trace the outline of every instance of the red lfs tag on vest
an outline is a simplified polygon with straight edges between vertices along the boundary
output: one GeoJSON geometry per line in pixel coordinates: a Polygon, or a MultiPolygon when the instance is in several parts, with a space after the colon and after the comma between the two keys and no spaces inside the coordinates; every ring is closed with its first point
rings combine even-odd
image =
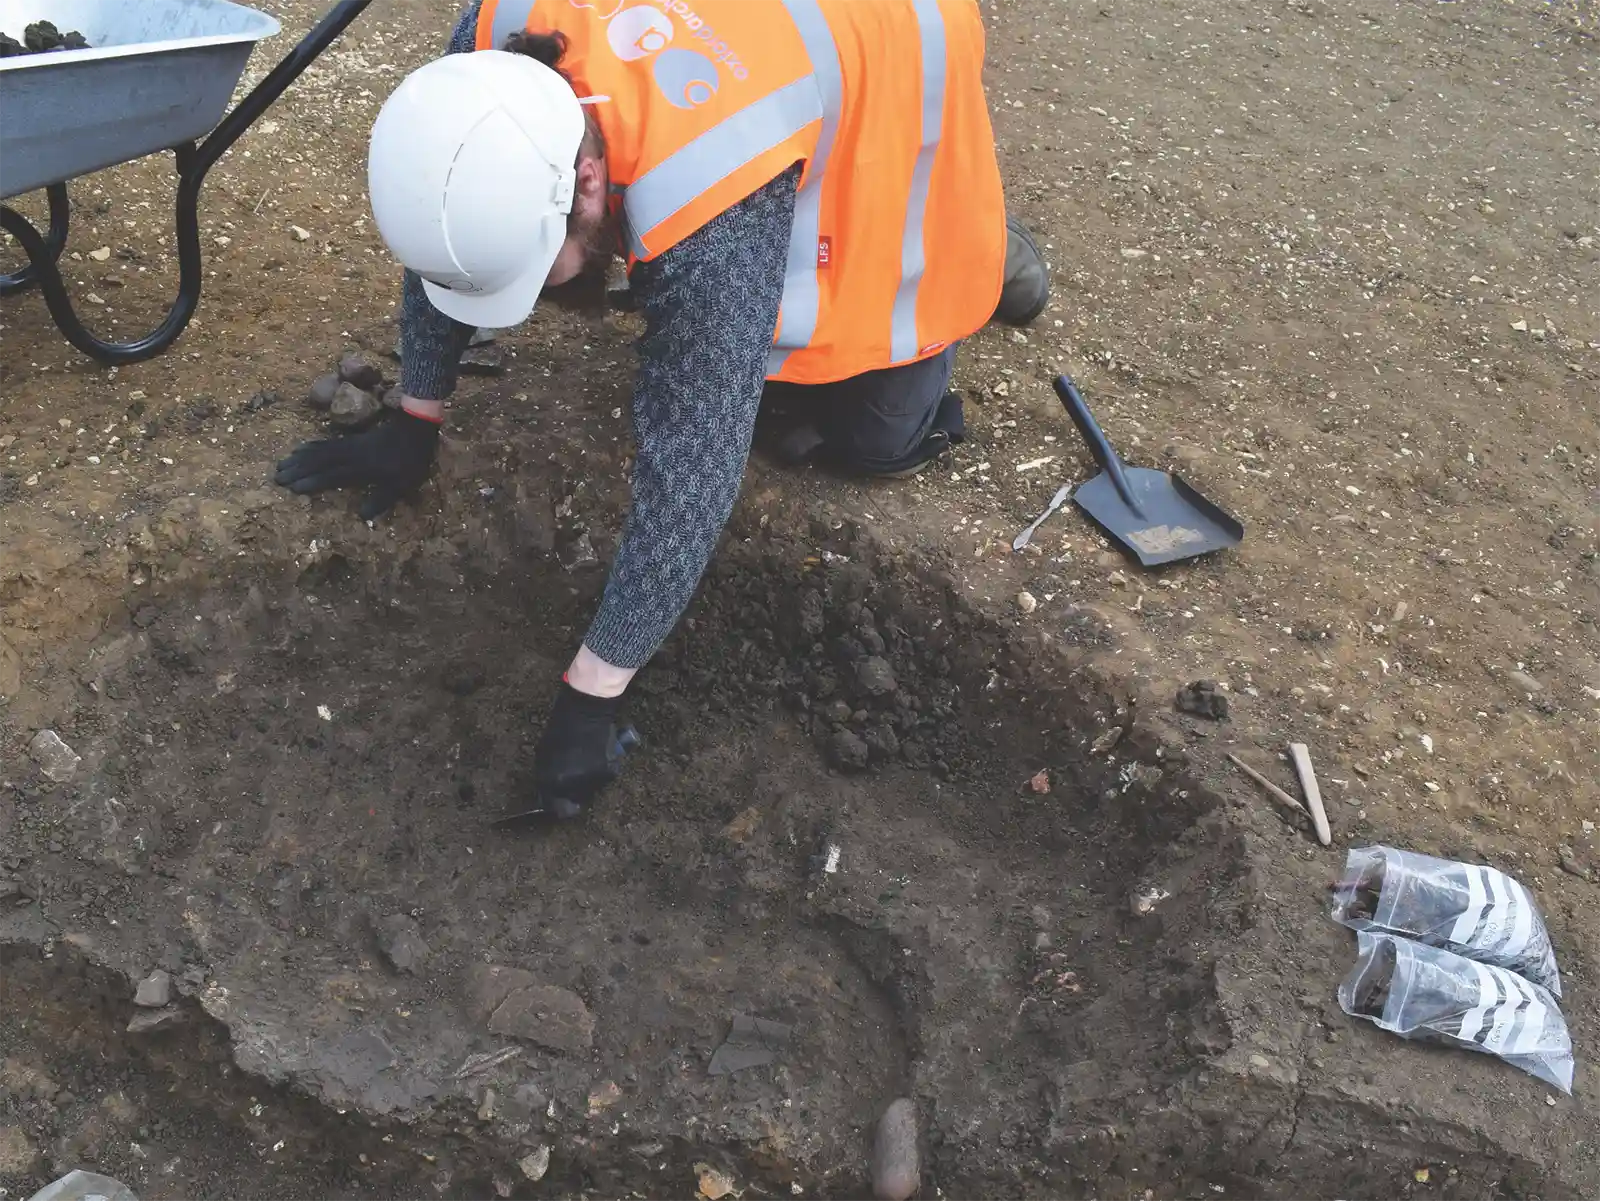
{"type": "Polygon", "coordinates": [[[818,238],[817,259],[817,266],[820,270],[831,266],[832,252],[831,236],[822,236],[818,238]]]}

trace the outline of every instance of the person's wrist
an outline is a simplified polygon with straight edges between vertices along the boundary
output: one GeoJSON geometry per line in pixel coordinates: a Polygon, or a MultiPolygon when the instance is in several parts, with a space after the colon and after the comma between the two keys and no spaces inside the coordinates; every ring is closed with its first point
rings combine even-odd
{"type": "Polygon", "coordinates": [[[402,395],[400,407],[402,412],[435,425],[442,425],[444,418],[444,401],[416,398],[409,395],[402,395]]]}
{"type": "Polygon", "coordinates": [[[582,645],[563,678],[573,690],[590,696],[611,699],[618,698],[624,693],[636,672],[636,669],[618,667],[602,659],[587,647],[582,645]]]}

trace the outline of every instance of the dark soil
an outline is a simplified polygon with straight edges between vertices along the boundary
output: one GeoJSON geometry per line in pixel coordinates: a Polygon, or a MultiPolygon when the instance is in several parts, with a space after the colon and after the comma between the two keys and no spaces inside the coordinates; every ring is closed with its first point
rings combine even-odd
{"type": "MultiPolygon", "coordinates": [[[[132,986],[85,991],[17,946],[9,987],[35,1007],[65,991],[75,1006],[54,1018],[49,1064],[97,1052],[117,1088],[171,1104],[172,1172],[150,1157],[102,1154],[145,1197],[378,1195],[400,1175],[446,1196],[533,1195],[517,1160],[553,1148],[542,1191],[690,1193],[700,1161],[764,1191],[861,1195],[873,1121],[897,1095],[915,1099],[925,1127],[924,1187],[951,1194],[1198,1195],[1215,1183],[1257,1195],[1302,1195],[1308,1175],[1335,1173],[1341,1189],[1393,1181],[1438,1134],[1409,1130],[1351,1164],[1343,1156],[1370,1131],[1365,1107],[1300,1133],[1305,1045],[1320,1038],[1336,972],[1319,950],[1313,1010],[1278,1011],[1294,970],[1267,963],[1242,1012],[1229,997],[1241,946],[1254,956],[1266,902],[1244,827],[1186,773],[1188,735],[1096,691],[1049,642],[1021,641],[968,609],[936,563],[882,554],[844,522],[818,518],[803,542],[744,530],[726,550],[684,628],[637,685],[631,715],[649,737],[614,790],[582,821],[510,835],[487,826],[525,785],[519,778],[563,648],[577,638],[601,580],[467,540],[372,563],[326,554],[295,574],[151,600],[92,653],[68,739],[92,770],[70,787],[14,781],[4,834],[22,901],[12,924],[45,920],[55,957],[172,973],[188,1019],[140,1036],[124,1034],[132,986]],[[475,993],[486,964],[510,969],[593,1015],[592,1046],[535,1024],[497,1033],[475,993]],[[712,1077],[707,1065],[738,1013],[783,1022],[794,1031],[773,1065],[712,1077]],[[827,767],[844,731],[869,749],[846,775],[827,767]],[[353,1117],[307,1131],[309,1097],[353,1117]],[[1172,894],[1148,913],[1130,902],[1150,885],[1172,894]],[[277,1098],[258,1121],[239,1090],[277,1098]],[[1287,1047],[1292,1066],[1254,1052],[1259,1044],[1287,1047]],[[260,1180],[261,1158],[295,1168],[260,1180]]],[[[10,1092],[7,1117],[68,1161],[75,1109],[10,1092]]],[[[1292,854],[1288,887],[1315,898],[1315,883],[1292,854]]],[[[10,1013],[12,1047],[39,1035],[10,1013]]],[[[1299,835],[1271,825],[1266,835],[1294,848],[1299,835]]]]}
{"type": "Polygon", "coordinates": [[[0,31],[0,58],[47,53],[56,51],[88,49],[90,44],[79,31],[62,32],[50,21],[41,21],[29,25],[25,28],[24,37],[20,42],[0,31]]]}

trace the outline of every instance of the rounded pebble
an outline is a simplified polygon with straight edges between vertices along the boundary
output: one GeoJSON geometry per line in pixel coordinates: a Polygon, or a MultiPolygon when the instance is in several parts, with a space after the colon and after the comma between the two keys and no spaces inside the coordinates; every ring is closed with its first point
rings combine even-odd
{"type": "Polygon", "coordinates": [[[905,1201],[916,1192],[920,1184],[920,1171],[917,1122],[914,1104],[909,1098],[899,1098],[890,1105],[878,1123],[871,1164],[873,1192],[878,1201],[905,1201]]]}

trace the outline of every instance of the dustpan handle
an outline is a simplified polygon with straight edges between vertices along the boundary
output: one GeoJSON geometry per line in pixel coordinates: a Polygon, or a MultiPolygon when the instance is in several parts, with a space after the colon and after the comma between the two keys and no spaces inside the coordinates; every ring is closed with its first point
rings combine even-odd
{"type": "Polygon", "coordinates": [[[1120,460],[1090,411],[1084,399],[1071,379],[1063,373],[1054,379],[1055,391],[1089,448],[1098,465],[1109,474],[1123,501],[1136,512],[1140,511],[1120,460]]]}

